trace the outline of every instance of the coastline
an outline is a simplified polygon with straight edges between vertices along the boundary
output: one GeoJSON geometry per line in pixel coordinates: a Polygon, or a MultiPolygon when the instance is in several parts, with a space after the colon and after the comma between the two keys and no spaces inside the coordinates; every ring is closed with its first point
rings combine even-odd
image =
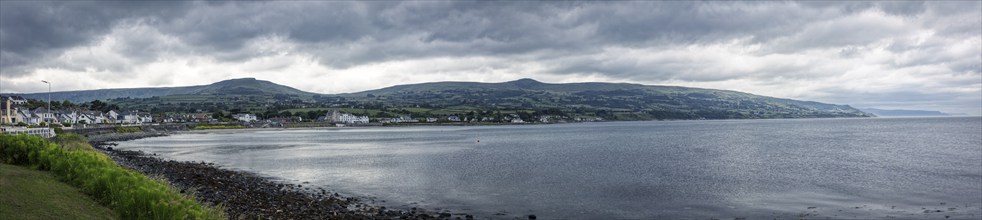
{"type": "Polygon", "coordinates": [[[425,210],[421,208],[397,209],[371,204],[357,197],[343,196],[328,189],[300,184],[296,185],[280,182],[273,178],[265,177],[249,172],[224,169],[211,163],[168,160],[146,152],[113,149],[115,142],[170,135],[189,131],[139,132],[119,134],[102,134],[89,137],[91,146],[108,156],[121,166],[154,177],[165,180],[175,187],[181,189],[181,193],[193,195],[200,202],[211,205],[222,205],[230,219],[258,219],[262,218],[281,219],[437,219],[474,219],[474,216],[467,213],[425,210]]]}

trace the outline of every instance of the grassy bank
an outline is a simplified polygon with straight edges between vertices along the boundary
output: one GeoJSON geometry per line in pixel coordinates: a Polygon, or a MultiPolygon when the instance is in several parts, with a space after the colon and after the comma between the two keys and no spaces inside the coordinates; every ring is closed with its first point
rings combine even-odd
{"type": "Polygon", "coordinates": [[[102,204],[112,209],[123,219],[224,219],[221,209],[205,207],[190,197],[180,194],[178,190],[161,181],[153,179],[136,172],[120,167],[108,157],[91,149],[85,142],[85,138],[77,135],[66,134],[60,136],[52,142],[39,137],[22,135],[14,136],[0,134],[0,161],[7,164],[26,165],[38,170],[46,170],[62,181],[78,188],[102,204]]]}
{"type": "Polygon", "coordinates": [[[200,130],[219,129],[243,129],[247,127],[240,125],[198,125],[193,128],[195,130],[200,130]]]}
{"type": "Polygon", "coordinates": [[[111,210],[101,205],[90,197],[73,187],[57,180],[52,173],[34,170],[24,167],[4,164],[0,164],[0,203],[0,219],[117,219],[116,214],[111,210]]]}

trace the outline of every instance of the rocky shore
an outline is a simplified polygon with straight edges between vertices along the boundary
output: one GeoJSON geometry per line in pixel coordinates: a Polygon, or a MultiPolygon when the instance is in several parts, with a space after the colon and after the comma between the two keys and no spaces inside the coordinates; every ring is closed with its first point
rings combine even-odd
{"type": "Polygon", "coordinates": [[[270,178],[262,177],[248,172],[234,171],[220,168],[211,163],[167,160],[139,151],[129,151],[113,149],[111,141],[129,140],[151,136],[167,135],[163,133],[157,134],[136,133],[123,136],[115,135],[107,137],[90,137],[93,145],[124,167],[141,172],[146,175],[161,177],[187,194],[192,194],[200,201],[207,204],[223,206],[230,219],[474,219],[472,215],[461,213],[437,212],[414,208],[407,210],[390,209],[383,206],[371,205],[357,198],[345,197],[322,188],[282,183],[270,178]]]}

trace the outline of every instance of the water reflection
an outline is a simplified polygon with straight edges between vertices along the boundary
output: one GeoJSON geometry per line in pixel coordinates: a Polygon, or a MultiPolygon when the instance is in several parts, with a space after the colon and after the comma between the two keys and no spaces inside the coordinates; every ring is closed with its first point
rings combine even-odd
{"type": "Polygon", "coordinates": [[[229,168],[248,170],[290,181],[305,182],[354,195],[370,196],[389,201],[389,206],[410,205],[461,210],[484,216],[517,216],[528,214],[549,218],[825,218],[882,218],[888,216],[931,217],[920,208],[949,209],[939,206],[940,202],[967,205],[943,214],[963,217],[982,216],[982,151],[982,118],[936,118],[932,119],[858,119],[637,122],[519,126],[372,128],[257,130],[202,132],[145,139],[122,143],[119,148],[151,151],[179,160],[210,161],[229,168]]]}

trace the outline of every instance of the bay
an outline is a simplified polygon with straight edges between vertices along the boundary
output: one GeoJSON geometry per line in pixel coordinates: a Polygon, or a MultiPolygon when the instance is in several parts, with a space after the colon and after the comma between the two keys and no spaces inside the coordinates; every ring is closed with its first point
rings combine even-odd
{"type": "Polygon", "coordinates": [[[533,214],[544,219],[757,218],[957,218],[982,218],[982,117],[925,118],[815,119],[615,122],[538,125],[380,127],[300,129],[258,129],[201,131],[121,142],[118,149],[147,151],[174,160],[211,162],[226,168],[248,171],[294,183],[303,183],[366,198],[391,207],[418,207],[471,213],[481,218],[513,218],[533,214]]]}

